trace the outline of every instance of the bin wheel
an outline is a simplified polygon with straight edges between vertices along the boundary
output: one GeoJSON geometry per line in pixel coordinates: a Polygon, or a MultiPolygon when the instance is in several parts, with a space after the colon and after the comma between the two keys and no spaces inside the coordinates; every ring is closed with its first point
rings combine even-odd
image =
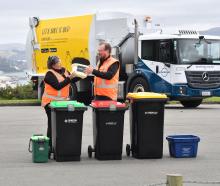
{"type": "Polygon", "coordinates": [[[126,147],[126,152],[127,156],[130,156],[131,148],[129,144],[127,144],[126,147]]]}
{"type": "Polygon", "coordinates": [[[92,158],[92,154],[93,150],[91,145],[89,145],[88,148],[88,157],[91,158],[92,158]]]}

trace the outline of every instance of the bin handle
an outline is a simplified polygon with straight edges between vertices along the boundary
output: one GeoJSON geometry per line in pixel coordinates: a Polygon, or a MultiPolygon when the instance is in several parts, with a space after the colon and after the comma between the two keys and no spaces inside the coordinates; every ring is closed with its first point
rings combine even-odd
{"type": "Polygon", "coordinates": [[[37,143],[40,144],[44,144],[45,140],[43,139],[38,139],[37,143]]]}
{"type": "Polygon", "coordinates": [[[32,140],[30,138],[29,143],[28,150],[31,154],[32,153],[32,149],[31,147],[30,149],[32,140]]]}
{"type": "Polygon", "coordinates": [[[112,104],[110,104],[109,107],[110,111],[116,111],[117,109],[116,110],[116,105],[112,104]]]}
{"type": "Polygon", "coordinates": [[[33,134],[33,136],[45,136],[42,134],[33,134]]]}
{"type": "Polygon", "coordinates": [[[73,104],[68,104],[67,106],[67,110],[70,111],[75,111],[75,108],[73,104]]]}

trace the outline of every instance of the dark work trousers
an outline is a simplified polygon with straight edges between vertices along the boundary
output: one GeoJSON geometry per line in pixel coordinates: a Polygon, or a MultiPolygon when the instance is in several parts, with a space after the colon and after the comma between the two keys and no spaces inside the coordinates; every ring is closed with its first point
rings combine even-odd
{"type": "Polygon", "coordinates": [[[50,138],[49,142],[50,150],[52,150],[52,135],[51,120],[51,107],[50,109],[49,104],[47,104],[44,108],[46,112],[48,120],[47,133],[47,137],[50,138]]]}

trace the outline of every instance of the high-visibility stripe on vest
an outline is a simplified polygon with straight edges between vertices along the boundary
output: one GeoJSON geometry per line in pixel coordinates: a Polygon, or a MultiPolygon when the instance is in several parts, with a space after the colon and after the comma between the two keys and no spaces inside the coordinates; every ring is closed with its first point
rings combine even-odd
{"type": "MultiPolygon", "coordinates": [[[[94,95],[105,96],[109,97],[113,100],[117,100],[118,87],[119,75],[119,69],[120,69],[119,67],[116,73],[113,78],[109,80],[103,79],[99,77],[95,77],[94,80],[94,95]]],[[[110,66],[114,63],[118,61],[119,60],[112,58],[114,57],[109,57],[106,61],[105,60],[99,69],[98,68],[99,65],[97,65],[97,70],[99,70],[101,72],[107,72],[110,66]]]]}
{"type": "MultiPolygon", "coordinates": [[[[55,89],[50,85],[45,82],[45,86],[41,104],[43,106],[45,106],[52,101],[55,100],[59,101],[60,100],[68,100],[69,96],[69,90],[70,86],[69,84],[62,88],[63,89],[57,90],[55,89]]],[[[62,75],[51,69],[47,71],[49,71],[53,73],[57,79],[59,83],[63,81],[64,81],[64,77],[62,75]]],[[[67,78],[68,74],[68,71],[67,73],[66,69],[64,74],[67,78]]]]}

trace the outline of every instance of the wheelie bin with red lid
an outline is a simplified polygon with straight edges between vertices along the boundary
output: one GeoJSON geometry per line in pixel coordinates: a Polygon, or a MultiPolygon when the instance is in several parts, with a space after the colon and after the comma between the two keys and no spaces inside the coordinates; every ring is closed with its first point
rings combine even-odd
{"type": "Polygon", "coordinates": [[[99,160],[121,160],[122,158],[123,135],[124,125],[124,114],[127,108],[126,104],[114,101],[93,101],[90,106],[92,107],[93,111],[93,136],[94,148],[92,148],[91,144],[88,148],[88,154],[91,159],[92,155],[92,152],[95,152],[95,158],[99,160]]]}

